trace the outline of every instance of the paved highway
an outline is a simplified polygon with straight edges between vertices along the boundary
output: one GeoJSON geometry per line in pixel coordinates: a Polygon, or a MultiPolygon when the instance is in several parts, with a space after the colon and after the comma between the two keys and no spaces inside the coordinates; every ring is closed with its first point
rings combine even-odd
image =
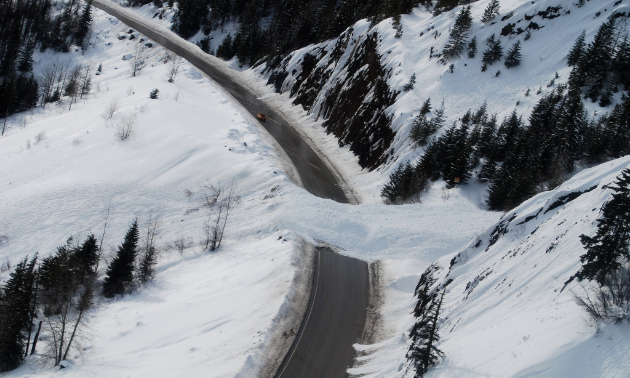
{"type": "Polygon", "coordinates": [[[289,124],[284,118],[247,89],[235,82],[227,75],[198,54],[191,53],[190,47],[182,44],[183,40],[172,32],[172,36],[166,36],[147,27],[150,22],[139,23],[110,5],[109,1],[95,0],[93,5],[115,17],[166,48],[183,57],[218,84],[255,117],[260,112],[267,114],[267,122],[260,122],[276,140],[287,154],[299,173],[306,190],[319,197],[331,199],[343,203],[348,203],[348,199],[339,185],[335,177],[323,161],[289,124]]]}
{"type": "Polygon", "coordinates": [[[334,378],[349,377],[345,370],[352,365],[354,357],[352,345],[358,341],[364,329],[368,304],[368,265],[363,261],[340,255],[326,248],[318,248],[316,269],[310,302],[299,333],[275,377],[280,378],[334,378]]]}
{"type": "MultiPolygon", "coordinates": [[[[347,377],[346,369],[352,365],[355,353],[352,345],[359,340],[365,325],[369,282],[368,265],[363,261],[340,255],[326,248],[317,248],[317,264],[314,274],[314,283],[307,312],[294,342],[276,374],[276,378],[324,378],[347,377]]],[[[247,89],[241,86],[227,75],[209,62],[207,58],[192,52],[183,40],[174,34],[150,27],[150,22],[138,22],[106,0],[93,0],[93,5],[115,17],[159,44],[183,57],[217,83],[255,117],[255,113],[262,112],[267,115],[267,122],[261,123],[287,153],[300,175],[306,190],[319,197],[331,199],[343,203],[349,202],[335,177],[321,159],[284,118],[247,89]]]]}

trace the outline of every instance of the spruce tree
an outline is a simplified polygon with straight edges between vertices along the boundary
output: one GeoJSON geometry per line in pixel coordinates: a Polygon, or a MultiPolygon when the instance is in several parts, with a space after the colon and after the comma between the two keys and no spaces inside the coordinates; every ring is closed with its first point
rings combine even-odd
{"type": "Polygon", "coordinates": [[[91,1],[88,1],[85,6],[79,20],[74,37],[77,45],[83,47],[84,47],[85,38],[87,37],[90,31],[92,23],[92,10],[91,1]]]}
{"type": "Polygon", "coordinates": [[[29,327],[31,319],[32,308],[34,296],[35,278],[35,271],[36,257],[29,262],[25,257],[21,262],[17,264],[14,270],[10,275],[9,279],[0,294],[0,372],[6,372],[17,368],[24,359],[26,337],[25,332],[29,327]]]}
{"type": "Polygon", "coordinates": [[[466,6],[460,11],[453,27],[451,31],[448,43],[444,48],[443,53],[446,58],[458,57],[464,49],[466,45],[472,23],[471,10],[471,6],[466,6]]]}
{"type": "MultiPolygon", "coordinates": [[[[488,47],[483,54],[482,61],[486,67],[496,61],[500,60],[503,55],[503,50],[499,38],[495,38],[494,34],[486,40],[488,47]]],[[[483,69],[482,67],[482,71],[486,71],[483,69]]]]}
{"type": "Polygon", "coordinates": [[[119,247],[116,257],[112,260],[107,269],[105,278],[103,282],[103,296],[111,298],[117,295],[123,295],[129,289],[133,282],[134,264],[137,252],[139,233],[137,220],[135,220],[129,229],[125,237],[123,242],[119,247]]]}
{"type": "Polygon", "coordinates": [[[33,54],[35,46],[35,43],[29,40],[21,49],[19,58],[17,64],[19,71],[24,72],[30,72],[33,68],[33,54]]]}
{"type": "Polygon", "coordinates": [[[90,234],[80,248],[76,248],[73,255],[73,263],[77,276],[77,278],[80,283],[84,283],[86,279],[91,277],[95,273],[95,269],[98,259],[98,244],[97,240],[93,234],[90,234]]]}
{"type": "Polygon", "coordinates": [[[584,52],[585,44],[585,30],[580,35],[576,40],[568,56],[568,65],[573,66],[577,65],[584,52]]]}
{"type": "Polygon", "coordinates": [[[440,313],[445,291],[444,288],[438,300],[436,295],[433,299],[432,302],[420,317],[414,326],[411,333],[412,342],[407,354],[407,358],[416,370],[414,378],[421,378],[426,374],[431,367],[435,365],[440,357],[445,354],[436,346],[440,339],[439,330],[440,313]]]}
{"type": "Polygon", "coordinates": [[[630,240],[630,168],[625,168],[614,184],[609,186],[613,191],[612,199],[604,204],[602,208],[602,217],[596,221],[598,229],[595,236],[591,237],[584,234],[580,236],[581,241],[587,252],[579,258],[583,264],[576,276],[580,279],[596,280],[600,286],[604,284],[606,277],[620,268],[622,262],[630,260],[629,246],[630,240]]]}
{"type": "Polygon", "coordinates": [[[481,20],[482,23],[486,23],[492,21],[495,17],[499,15],[499,11],[500,5],[498,0],[491,0],[484,12],[484,13],[481,20]]]}
{"type": "Polygon", "coordinates": [[[508,51],[505,60],[504,64],[508,69],[512,67],[514,67],[520,65],[522,56],[520,50],[521,50],[520,41],[517,41],[508,51]]]}
{"type": "Polygon", "coordinates": [[[467,48],[468,52],[468,58],[472,58],[471,59],[475,57],[477,52],[477,40],[475,35],[468,44],[467,48]]]}
{"type": "Polygon", "coordinates": [[[423,104],[420,110],[420,114],[423,115],[427,115],[431,110],[430,96],[423,104]]]}

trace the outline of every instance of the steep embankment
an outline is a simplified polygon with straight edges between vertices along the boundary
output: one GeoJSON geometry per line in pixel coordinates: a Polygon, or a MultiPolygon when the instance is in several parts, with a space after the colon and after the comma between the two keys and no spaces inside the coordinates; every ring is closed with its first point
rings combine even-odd
{"type": "MultiPolygon", "coordinates": [[[[441,339],[437,346],[444,352],[443,360],[426,377],[470,377],[485,376],[508,377],[626,377],[630,368],[626,356],[630,349],[628,324],[604,326],[599,336],[591,325],[587,313],[575,301],[575,294],[585,296],[589,283],[573,281],[562,291],[564,284],[581,267],[580,256],[585,253],[579,235],[595,235],[602,205],[611,198],[612,191],[607,188],[630,163],[630,157],[624,157],[584,171],[555,190],[540,194],[508,213],[497,223],[476,237],[461,251],[440,258],[424,272],[416,289],[418,300],[416,310],[421,317],[426,316],[434,298],[444,292],[438,332],[441,339]]],[[[366,365],[353,370],[354,373],[372,373],[365,376],[408,377],[383,363],[396,352],[401,356],[408,346],[406,337],[395,336],[380,344],[365,348],[371,355],[365,358],[366,365]]],[[[412,325],[396,319],[391,309],[385,309],[387,323],[398,324],[398,331],[408,335],[412,325]]]]}
{"type": "MultiPolygon", "coordinates": [[[[472,2],[471,16],[473,20],[468,40],[476,37],[478,48],[474,58],[469,58],[466,48],[459,57],[444,59],[442,54],[461,6],[435,16],[420,6],[402,17],[402,34],[398,39],[390,18],[372,27],[366,20],[359,21],[336,39],[295,51],[280,61],[275,60],[253,68],[290,101],[303,107],[322,128],[319,132],[305,128],[314,140],[321,140],[320,147],[342,164],[344,160],[351,160],[370,170],[377,168],[378,172],[356,175],[350,180],[355,188],[366,197],[374,197],[386,181],[391,171],[401,163],[415,160],[424,153],[424,148],[417,148],[409,137],[412,125],[424,101],[430,98],[435,110],[443,100],[446,115],[445,127],[435,135],[440,135],[454,121],[461,118],[468,109],[476,110],[486,101],[489,115],[496,114],[499,122],[515,110],[525,121],[538,101],[568,80],[571,69],[567,63],[567,56],[575,40],[585,30],[586,43],[591,42],[600,25],[613,13],[626,14],[630,9],[626,2],[613,0],[585,2],[582,6],[571,0],[528,1],[520,0],[502,0],[500,4],[500,15],[491,22],[484,23],[480,20],[489,1],[472,2]],[[522,48],[522,61],[519,66],[508,69],[502,61],[494,62],[482,73],[482,54],[487,47],[485,41],[493,35],[501,42],[504,53],[519,40],[522,48]],[[347,146],[358,159],[333,151],[335,146],[347,146]],[[414,74],[416,80],[412,90],[404,91],[414,74]],[[336,138],[325,138],[324,133],[332,134],[336,138]]],[[[603,108],[589,101],[585,103],[589,117],[611,111],[612,105],[603,108]]],[[[622,90],[614,94],[613,104],[620,102],[622,90]]]]}

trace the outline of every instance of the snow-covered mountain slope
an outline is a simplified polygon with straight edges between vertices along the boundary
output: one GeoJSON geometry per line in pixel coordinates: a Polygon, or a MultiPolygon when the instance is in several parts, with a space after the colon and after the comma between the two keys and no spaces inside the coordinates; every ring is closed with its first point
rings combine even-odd
{"type": "MultiPolygon", "coordinates": [[[[484,24],[480,20],[489,0],[471,2],[473,23],[469,38],[477,37],[478,49],[475,59],[468,58],[466,51],[458,58],[443,60],[439,56],[447,42],[456,17],[462,6],[436,16],[421,7],[401,17],[403,34],[398,39],[390,18],[371,28],[367,20],[359,21],[337,39],[306,47],[293,52],[279,63],[273,61],[251,69],[267,79],[273,89],[283,93],[283,101],[303,106],[310,117],[304,120],[304,129],[335,162],[347,171],[351,185],[366,201],[378,200],[378,194],[392,170],[401,163],[416,159],[423,154],[423,148],[416,148],[409,138],[412,123],[425,100],[429,98],[436,109],[443,100],[447,125],[458,119],[469,109],[476,110],[487,100],[488,114],[497,114],[499,121],[514,110],[526,118],[540,98],[567,81],[571,69],[566,58],[572,45],[582,31],[586,31],[586,41],[590,42],[601,24],[614,12],[630,14],[630,4],[626,1],[609,0],[587,1],[581,8],[575,0],[500,0],[500,15],[493,22],[484,24]],[[481,56],[486,47],[485,40],[493,34],[501,40],[504,52],[517,41],[521,41],[523,59],[520,66],[507,69],[501,61],[490,65],[486,72],[481,72],[481,56]],[[371,169],[379,167],[375,172],[359,174],[345,161],[371,169]],[[412,90],[405,92],[404,87],[415,73],[416,82],[412,90]],[[379,36],[376,44],[365,43],[373,33],[379,36]],[[380,70],[381,76],[369,74],[380,70]],[[344,153],[337,150],[344,145],[344,153]],[[449,65],[454,65],[452,74],[449,65]]],[[[610,111],[613,107],[602,108],[588,101],[586,105],[590,116],[610,111]]],[[[615,94],[615,102],[620,101],[621,91],[615,94]]]]}
{"type": "Polygon", "coordinates": [[[373,204],[354,206],[317,198],[292,183],[291,169],[262,128],[214,85],[186,63],[174,83],[167,83],[167,66],[160,61],[166,52],[158,46],[147,48],[150,63],[137,78],[129,76],[129,55],[143,35],[129,41],[128,27],[95,9],[93,46],[84,53],[74,50],[68,54],[36,53],[36,75],[56,59],[60,62],[102,64],[102,74],[93,77],[93,92],[71,107],[49,104],[8,118],[9,130],[0,140],[3,163],[0,167],[0,229],[0,261],[14,264],[26,255],[48,256],[71,235],[81,239],[93,232],[100,237],[109,203],[111,207],[105,240],[106,258],[100,263],[103,270],[134,218],[144,225],[150,213],[161,209],[162,224],[159,235],[160,254],[155,281],[118,301],[101,300],[89,318],[90,333],[78,351],[71,353],[68,368],[58,371],[44,360],[46,328],[36,354],[7,376],[147,376],[166,377],[179,376],[254,377],[273,357],[283,332],[300,322],[300,293],[308,293],[309,253],[302,249],[302,240],[336,246],[340,252],[369,261],[384,261],[387,277],[400,281],[399,289],[408,297],[418,273],[440,256],[463,247],[474,236],[497,220],[500,214],[481,211],[458,191],[440,191],[441,184],[419,204],[395,207],[373,204]],[[199,245],[208,213],[201,205],[203,184],[229,182],[234,178],[243,200],[230,216],[226,237],[219,252],[208,253],[199,245]],[[119,125],[135,114],[134,134],[124,142],[116,138],[119,125]],[[101,116],[115,99],[119,99],[115,115],[108,121],[101,116]],[[173,245],[181,240],[188,246],[182,256],[173,245]],[[149,93],[156,87],[160,92],[157,100],[149,99],[149,93]],[[128,36],[120,41],[120,32],[128,36]]]}
{"type": "MultiPolygon", "coordinates": [[[[588,282],[572,282],[561,292],[565,282],[581,267],[579,256],[585,253],[579,238],[581,234],[594,235],[597,229],[596,222],[603,204],[611,198],[612,191],[605,186],[613,182],[623,169],[630,165],[630,157],[624,157],[584,171],[555,190],[540,194],[503,216],[499,222],[476,237],[461,251],[441,257],[426,270],[416,290],[429,296],[446,286],[446,290],[440,314],[439,333],[441,340],[438,346],[445,354],[443,360],[425,376],[430,377],[613,377],[627,377],[630,369],[626,356],[630,350],[628,324],[606,325],[598,336],[587,314],[575,301],[574,294],[584,295],[588,282]]],[[[395,310],[410,313],[414,305],[408,299],[397,309],[384,309],[385,316],[390,318],[390,324],[398,324],[391,338],[380,344],[362,348],[371,353],[364,358],[364,365],[351,371],[369,377],[392,377],[413,376],[391,363],[392,358],[402,358],[409,344],[406,336],[412,324],[408,319],[402,320],[395,310]]]]}

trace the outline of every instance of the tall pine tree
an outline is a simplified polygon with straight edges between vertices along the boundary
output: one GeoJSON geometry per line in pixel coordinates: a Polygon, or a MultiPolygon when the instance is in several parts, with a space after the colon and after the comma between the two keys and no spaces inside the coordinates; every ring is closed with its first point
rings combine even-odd
{"type": "Polygon", "coordinates": [[[31,317],[35,284],[35,271],[36,257],[29,262],[26,257],[16,266],[5,286],[0,293],[0,372],[4,372],[12,370],[18,367],[24,358],[26,337],[25,331],[29,328],[31,317]]]}
{"type": "Polygon", "coordinates": [[[466,6],[460,11],[451,31],[448,43],[444,48],[443,53],[446,58],[458,57],[462,52],[466,46],[466,42],[468,38],[472,24],[471,10],[471,6],[466,6]]]}
{"type": "Polygon", "coordinates": [[[583,234],[579,237],[587,253],[581,256],[582,266],[576,276],[580,279],[596,280],[600,285],[604,285],[606,276],[619,269],[623,261],[630,261],[629,245],[630,241],[630,168],[625,168],[612,186],[608,187],[613,190],[613,198],[602,206],[602,217],[597,220],[598,228],[595,236],[591,237],[583,234]]]}
{"type": "Polygon", "coordinates": [[[123,295],[131,286],[133,282],[134,264],[137,252],[138,246],[139,233],[137,220],[135,220],[125,236],[123,243],[119,247],[116,257],[112,260],[107,269],[105,278],[103,282],[103,296],[111,298],[117,295],[123,295]]]}

